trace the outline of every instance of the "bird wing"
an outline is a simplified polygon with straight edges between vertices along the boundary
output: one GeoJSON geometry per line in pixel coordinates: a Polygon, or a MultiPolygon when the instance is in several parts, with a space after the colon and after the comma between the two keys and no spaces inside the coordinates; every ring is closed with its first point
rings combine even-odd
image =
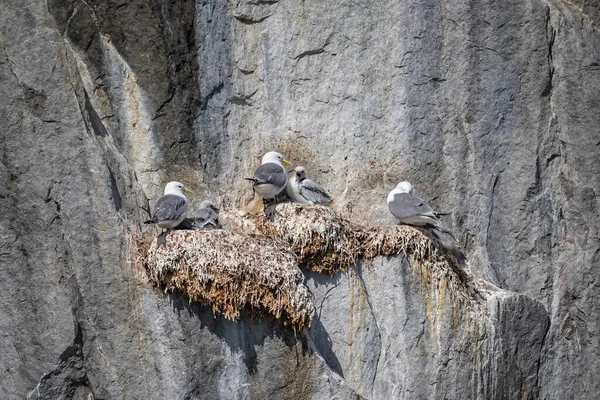
{"type": "Polygon", "coordinates": [[[408,193],[396,193],[394,197],[393,201],[389,202],[388,205],[391,213],[395,216],[400,219],[412,216],[428,216],[435,219],[436,217],[432,208],[419,197],[408,193]]]}
{"type": "Polygon", "coordinates": [[[207,208],[201,208],[196,210],[194,214],[194,221],[195,225],[202,229],[203,228],[218,228],[220,227],[218,219],[218,214],[214,210],[207,208]]]}
{"type": "Polygon", "coordinates": [[[284,187],[287,181],[287,176],[282,166],[276,163],[265,163],[260,166],[255,170],[254,175],[254,186],[265,184],[271,184],[278,187],[284,187]]]}
{"type": "Polygon", "coordinates": [[[187,214],[188,205],[186,199],[182,197],[174,195],[165,195],[158,200],[155,207],[155,212],[152,221],[156,223],[163,221],[173,221],[178,220],[187,214]]]}
{"type": "Polygon", "coordinates": [[[299,187],[299,193],[303,198],[316,204],[328,204],[332,202],[331,196],[327,193],[323,187],[309,179],[305,179],[300,182],[299,187]]]}

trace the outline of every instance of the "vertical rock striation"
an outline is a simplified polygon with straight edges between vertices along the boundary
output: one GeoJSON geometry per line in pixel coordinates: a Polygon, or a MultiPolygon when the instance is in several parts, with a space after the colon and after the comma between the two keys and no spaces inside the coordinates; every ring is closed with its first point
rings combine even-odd
{"type": "Polygon", "coordinates": [[[0,3],[0,344],[0,397],[5,398],[139,398],[443,398],[600,398],[598,314],[600,151],[600,43],[598,2],[539,0],[497,2],[369,1],[148,1],[23,0],[0,3]],[[308,334],[299,339],[272,320],[230,322],[214,317],[209,310],[154,290],[132,260],[132,239],[167,180],[178,179],[230,209],[246,206],[252,192],[243,181],[267,150],[276,150],[315,173],[315,178],[335,195],[337,211],[360,223],[391,224],[384,197],[399,180],[407,180],[438,209],[453,213],[444,223],[455,232],[468,252],[472,273],[497,285],[476,308],[458,305],[443,284],[430,281],[401,257],[377,259],[370,268],[360,265],[347,274],[327,276],[305,273],[317,303],[317,319],[308,334]]]}

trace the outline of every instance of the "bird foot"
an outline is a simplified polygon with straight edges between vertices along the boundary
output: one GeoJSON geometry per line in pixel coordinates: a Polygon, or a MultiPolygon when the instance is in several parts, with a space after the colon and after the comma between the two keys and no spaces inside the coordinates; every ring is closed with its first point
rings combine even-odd
{"type": "Polygon", "coordinates": [[[276,207],[277,203],[275,202],[271,202],[268,204],[264,204],[264,215],[268,220],[272,221],[275,215],[276,211],[276,207]]]}
{"type": "Polygon", "coordinates": [[[161,246],[166,245],[166,238],[168,231],[164,231],[160,234],[158,235],[157,240],[157,248],[161,246]]]}

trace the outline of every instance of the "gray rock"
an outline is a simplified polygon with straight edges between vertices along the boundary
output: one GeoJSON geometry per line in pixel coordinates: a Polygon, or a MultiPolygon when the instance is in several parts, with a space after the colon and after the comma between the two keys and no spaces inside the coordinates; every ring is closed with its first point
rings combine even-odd
{"type": "Polygon", "coordinates": [[[340,372],[348,382],[367,398],[411,399],[416,398],[486,398],[531,399],[538,398],[539,387],[537,372],[540,365],[540,353],[549,323],[547,314],[543,306],[530,297],[499,290],[483,291],[486,302],[463,301],[442,274],[412,265],[401,258],[378,258],[369,265],[362,265],[336,280],[327,279],[317,274],[309,273],[308,282],[317,306],[317,319],[310,330],[318,349],[332,369],[340,372]]]}
{"type": "Polygon", "coordinates": [[[350,398],[357,393],[370,399],[385,395],[409,398],[501,398],[594,399],[600,397],[598,316],[599,248],[600,135],[600,43],[598,2],[550,0],[472,3],[396,2],[169,1],[39,2],[25,0],[0,3],[0,334],[0,397],[5,398],[135,398],[350,398]],[[453,214],[443,222],[466,249],[471,273],[502,288],[485,295],[479,309],[458,309],[438,287],[421,280],[402,258],[378,259],[371,268],[359,267],[347,276],[308,276],[322,309],[309,335],[300,339],[271,321],[255,322],[247,318],[237,323],[215,319],[208,310],[153,290],[131,260],[131,242],[166,181],[174,177],[230,210],[246,206],[253,193],[243,181],[270,149],[305,167],[334,195],[334,209],[361,223],[392,224],[384,199],[395,182],[409,179],[433,208],[453,214]]]}

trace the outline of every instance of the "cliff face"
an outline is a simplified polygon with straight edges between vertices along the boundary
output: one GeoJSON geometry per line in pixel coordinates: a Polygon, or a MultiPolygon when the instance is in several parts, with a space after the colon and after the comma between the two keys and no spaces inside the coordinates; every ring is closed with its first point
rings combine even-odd
{"type": "Polygon", "coordinates": [[[92,391],[94,398],[353,398],[591,398],[600,398],[598,316],[599,244],[600,136],[600,22],[597,2],[539,1],[496,3],[445,2],[201,1],[23,1],[0,4],[0,347],[0,392],[3,398],[84,398],[92,391]],[[306,273],[319,315],[308,334],[299,338],[270,318],[258,323],[247,317],[236,323],[213,317],[210,310],[155,290],[131,260],[131,232],[138,229],[168,179],[183,181],[202,197],[218,199],[223,208],[243,208],[252,197],[244,180],[267,150],[279,150],[334,194],[339,213],[365,224],[393,224],[384,200],[392,185],[405,178],[438,209],[453,212],[445,222],[466,248],[472,272],[506,290],[491,290],[479,306],[459,305],[441,282],[427,279],[401,257],[377,258],[369,269],[360,264],[347,274],[331,276],[306,273]]]}

